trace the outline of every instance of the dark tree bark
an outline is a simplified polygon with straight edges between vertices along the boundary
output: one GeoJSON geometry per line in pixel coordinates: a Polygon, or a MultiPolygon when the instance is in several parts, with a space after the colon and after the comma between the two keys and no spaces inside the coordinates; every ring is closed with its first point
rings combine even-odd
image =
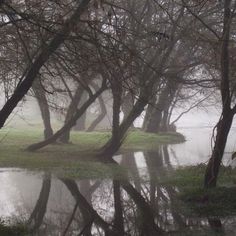
{"type": "Polygon", "coordinates": [[[112,129],[112,133],[111,146],[113,146],[117,145],[115,144],[120,142],[120,128],[119,130],[120,122],[120,112],[122,100],[122,84],[120,81],[116,81],[116,79],[115,79],[112,85],[113,103],[113,112],[112,129]]]}
{"type": "Polygon", "coordinates": [[[0,128],[4,127],[5,122],[14,109],[17,105],[23,98],[32,86],[32,85],[38,74],[42,66],[47,62],[49,58],[57,49],[64,41],[70,33],[73,28],[77,25],[81,15],[85,11],[88,4],[89,4],[90,0],[82,0],[78,7],[69,19],[65,23],[61,31],[57,33],[47,46],[45,46],[32,63],[25,75],[24,78],[18,85],[10,99],[8,100],[0,111],[0,128]]]}
{"type": "Polygon", "coordinates": [[[141,95],[139,99],[136,102],[133,108],[130,112],[128,116],[122,122],[119,127],[117,127],[118,132],[114,134],[115,136],[112,135],[111,139],[102,147],[98,155],[100,157],[104,158],[104,160],[109,159],[120,147],[125,138],[126,133],[131,125],[132,125],[135,119],[141,114],[144,109],[144,108],[148,102],[148,99],[146,98],[147,94],[145,91],[143,96],[141,95]]]}
{"type": "Polygon", "coordinates": [[[232,124],[234,113],[231,111],[227,111],[229,112],[224,111],[223,113],[222,119],[218,122],[216,130],[217,134],[216,133],[216,138],[213,150],[209,161],[206,169],[205,176],[204,184],[205,188],[209,188],[214,187],[216,186],[219,170],[223,156],[227,140],[228,135],[232,124]]]}
{"type": "Polygon", "coordinates": [[[114,198],[114,205],[115,211],[114,222],[114,226],[117,230],[119,235],[124,235],[124,225],[123,212],[121,196],[121,189],[120,182],[117,180],[113,180],[113,184],[114,198]]]}
{"type": "Polygon", "coordinates": [[[40,109],[43,122],[44,126],[44,136],[45,140],[52,136],[53,134],[53,130],[51,126],[50,116],[50,112],[48,103],[44,88],[43,89],[42,85],[38,79],[36,80],[35,80],[32,86],[34,93],[40,109]]]}
{"type": "MultiPolygon", "coordinates": [[[[126,118],[132,109],[134,104],[134,100],[132,94],[130,92],[126,92],[128,93],[123,96],[123,100],[121,106],[122,111],[124,115],[124,118],[122,119],[126,119],[126,118]]],[[[135,125],[131,124],[131,128],[134,128],[134,126],[135,125]]]]}
{"type": "Polygon", "coordinates": [[[168,111],[168,109],[171,103],[171,101],[176,90],[176,85],[172,83],[171,78],[168,78],[167,83],[165,87],[159,96],[158,101],[154,106],[150,115],[149,113],[149,118],[147,121],[145,129],[145,132],[154,133],[158,133],[161,129],[161,124],[163,120],[165,110],[166,111],[168,111]]]}
{"type": "Polygon", "coordinates": [[[221,84],[220,89],[222,101],[222,113],[221,118],[216,127],[217,135],[216,133],[216,138],[212,154],[207,166],[205,174],[204,184],[205,188],[210,188],[216,186],[220,165],[223,157],[224,151],[226,145],[227,139],[232,123],[235,112],[235,106],[232,110],[231,107],[230,83],[229,62],[229,42],[230,36],[231,14],[231,0],[224,0],[224,13],[223,30],[223,34],[221,42],[222,43],[221,60],[221,84]]]}

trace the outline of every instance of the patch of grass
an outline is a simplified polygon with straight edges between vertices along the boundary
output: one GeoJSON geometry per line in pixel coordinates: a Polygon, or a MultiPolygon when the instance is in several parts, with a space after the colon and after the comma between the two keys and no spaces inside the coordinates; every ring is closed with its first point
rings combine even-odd
{"type": "Polygon", "coordinates": [[[129,133],[121,149],[126,150],[153,150],[157,148],[157,145],[166,144],[173,144],[180,143],[185,141],[185,137],[181,134],[172,132],[155,134],[147,133],[140,131],[136,131],[132,132],[129,132],[129,133]]]}
{"type": "Polygon", "coordinates": [[[177,186],[179,190],[178,198],[182,201],[184,213],[191,215],[196,215],[201,217],[218,216],[218,217],[225,216],[236,216],[236,180],[236,170],[229,167],[221,167],[218,182],[218,187],[211,189],[207,189],[207,190],[203,188],[203,179],[206,167],[207,166],[202,164],[197,166],[185,167],[178,169],[173,173],[173,175],[163,181],[162,184],[167,185],[177,186]]]}
{"type": "Polygon", "coordinates": [[[6,224],[8,223],[1,219],[0,222],[0,235],[3,236],[23,236],[30,235],[28,230],[25,224],[23,223],[16,223],[12,225],[6,224]]]}
{"type": "MultiPolygon", "coordinates": [[[[0,167],[18,167],[30,169],[49,170],[66,176],[82,178],[89,177],[103,178],[110,177],[115,175],[119,176],[123,174],[120,167],[109,168],[104,164],[100,163],[94,158],[97,150],[102,147],[111,136],[110,132],[95,132],[91,133],[81,132],[71,132],[71,138],[72,144],[56,144],[50,145],[36,152],[31,152],[25,151],[25,148],[32,143],[39,142],[43,137],[42,130],[38,129],[23,131],[25,130],[10,130],[4,129],[0,131],[0,167]]],[[[174,143],[183,141],[184,139],[182,135],[173,133],[156,135],[154,134],[146,134],[140,131],[129,132],[127,140],[120,151],[129,150],[133,150],[157,148],[157,145],[165,143],[174,143]]]]}

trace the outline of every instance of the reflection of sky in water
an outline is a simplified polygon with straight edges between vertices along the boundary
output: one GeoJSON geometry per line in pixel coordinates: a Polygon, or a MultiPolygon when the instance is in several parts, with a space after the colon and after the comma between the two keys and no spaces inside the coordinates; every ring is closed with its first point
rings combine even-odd
{"type": "MultiPolygon", "coordinates": [[[[192,129],[185,128],[177,130],[181,133],[184,134],[186,138],[186,142],[181,144],[173,145],[169,145],[169,152],[172,164],[175,165],[192,165],[200,163],[206,163],[210,157],[211,151],[211,144],[212,128],[196,128],[192,129]]],[[[231,164],[230,160],[232,153],[236,148],[236,129],[233,127],[229,135],[228,141],[225,152],[223,163],[226,164],[231,164]]]]}
{"type": "MultiPolygon", "coordinates": [[[[186,142],[178,144],[168,145],[168,152],[171,165],[175,167],[180,166],[194,165],[201,163],[207,163],[211,153],[211,146],[212,128],[182,128],[177,131],[181,133],[186,137],[186,142]]],[[[236,128],[232,128],[231,132],[230,132],[227,144],[223,161],[223,164],[228,165],[236,166],[236,160],[232,161],[231,158],[232,152],[236,151],[236,128]]],[[[139,174],[144,177],[148,175],[147,167],[145,157],[145,152],[135,152],[134,157],[138,170],[139,174]]],[[[120,164],[122,160],[122,155],[118,155],[113,158],[120,164]]],[[[157,158],[159,158],[158,155],[157,153],[157,158]]]]}
{"type": "Polygon", "coordinates": [[[6,217],[10,216],[16,212],[16,208],[14,204],[15,200],[16,197],[17,199],[17,189],[12,185],[11,180],[9,177],[10,173],[6,172],[0,172],[0,179],[1,183],[0,194],[0,214],[2,217],[6,217]],[[15,194],[15,198],[14,196],[15,194]],[[13,200],[12,198],[13,196],[13,200]]]}

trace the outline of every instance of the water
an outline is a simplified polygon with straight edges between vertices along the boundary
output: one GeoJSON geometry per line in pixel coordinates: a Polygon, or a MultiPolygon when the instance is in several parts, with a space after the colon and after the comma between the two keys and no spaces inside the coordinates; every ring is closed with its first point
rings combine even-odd
{"type": "MultiPolygon", "coordinates": [[[[28,171],[21,169],[0,169],[0,179],[1,183],[0,194],[0,217],[11,222],[27,222],[33,231],[33,235],[51,235],[55,236],[70,235],[106,235],[126,235],[149,235],[154,236],[164,232],[165,235],[236,235],[236,221],[234,217],[219,218],[202,218],[185,216],[176,200],[178,189],[173,186],[164,186],[159,184],[161,179],[167,176],[178,166],[196,164],[206,162],[209,157],[210,149],[208,138],[210,134],[210,129],[181,130],[186,136],[187,142],[182,144],[163,146],[157,151],[128,153],[113,157],[117,162],[129,169],[129,175],[133,177],[129,180],[99,179],[75,180],[71,179],[60,179],[49,173],[28,171]]],[[[227,152],[233,151],[234,147],[233,137],[227,148],[227,152]]],[[[225,160],[230,154],[226,153],[225,160]]]]}

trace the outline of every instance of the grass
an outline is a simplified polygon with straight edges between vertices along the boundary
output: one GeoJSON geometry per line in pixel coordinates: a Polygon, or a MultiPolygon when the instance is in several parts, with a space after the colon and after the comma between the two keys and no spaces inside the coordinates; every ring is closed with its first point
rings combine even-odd
{"type": "Polygon", "coordinates": [[[236,170],[229,167],[221,167],[217,187],[212,189],[207,190],[203,188],[203,179],[206,166],[202,164],[197,166],[185,167],[178,169],[169,178],[164,180],[162,184],[166,185],[177,186],[179,190],[178,198],[182,203],[183,209],[185,214],[192,216],[206,217],[210,217],[214,216],[216,217],[231,216],[236,216],[236,170]]]}
{"type": "MultiPolygon", "coordinates": [[[[104,145],[111,135],[109,132],[95,132],[91,133],[81,132],[71,132],[71,138],[72,144],[65,144],[67,145],[58,144],[50,145],[36,152],[31,152],[25,151],[26,147],[31,144],[42,140],[42,130],[38,129],[30,130],[19,130],[13,129],[5,130],[4,129],[0,131],[0,167],[18,167],[30,169],[40,169],[53,171],[59,175],[63,174],[69,177],[76,177],[81,178],[92,177],[96,178],[100,177],[104,178],[114,176],[114,175],[118,176],[122,175],[121,167],[108,166],[99,162],[94,158],[96,151],[104,145]]],[[[127,151],[156,149],[158,145],[168,143],[175,143],[184,141],[183,135],[171,133],[158,135],[150,134],[146,134],[140,131],[133,131],[135,132],[130,132],[121,150],[122,152],[127,151]]]]}
{"type": "Polygon", "coordinates": [[[9,224],[3,220],[1,218],[0,221],[0,235],[3,236],[24,236],[29,235],[29,232],[27,228],[26,224],[18,222],[13,224],[9,224]]]}

